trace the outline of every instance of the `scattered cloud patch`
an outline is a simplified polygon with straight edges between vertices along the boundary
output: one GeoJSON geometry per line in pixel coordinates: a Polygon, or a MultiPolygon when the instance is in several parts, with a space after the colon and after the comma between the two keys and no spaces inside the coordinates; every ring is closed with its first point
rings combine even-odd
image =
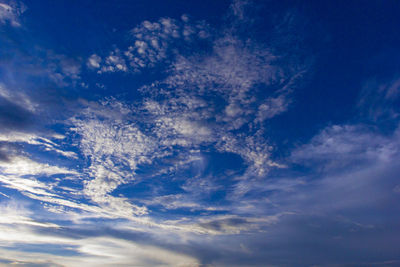
{"type": "Polygon", "coordinates": [[[19,2],[10,1],[7,5],[7,3],[0,3],[0,23],[3,24],[9,23],[11,26],[16,27],[20,27],[21,25],[19,18],[20,15],[26,11],[26,7],[23,3],[19,2]]]}
{"type": "Polygon", "coordinates": [[[144,21],[139,25],[130,31],[132,42],[133,44],[122,50],[117,48],[112,51],[106,56],[104,56],[104,63],[100,64],[102,61],[100,57],[96,55],[92,55],[88,60],[88,64],[89,68],[99,69],[97,73],[125,71],[139,72],[145,69],[152,68],[163,62],[167,63],[179,53],[188,49],[197,40],[204,40],[210,36],[209,30],[207,26],[204,22],[192,22],[187,15],[183,15],[179,21],[171,18],[162,18],[156,22],[144,21]]]}

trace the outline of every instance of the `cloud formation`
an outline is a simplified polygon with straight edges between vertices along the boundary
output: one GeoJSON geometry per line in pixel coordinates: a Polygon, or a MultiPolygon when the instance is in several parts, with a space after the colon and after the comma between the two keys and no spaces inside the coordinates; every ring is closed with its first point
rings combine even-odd
{"type": "MultiPolygon", "coordinates": [[[[43,24],[31,22],[39,8],[33,4],[25,26],[22,19],[23,5],[10,2],[0,5],[1,47],[7,52],[0,62],[0,199],[0,265],[53,266],[95,266],[126,265],[149,266],[213,266],[358,265],[398,263],[398,215],[399,185],[400,130],[398,112],[399,80],[396,74],[356,79],[351,84],[365,84],[346,94],[346,101],[352,104],[352,111],[342,111],[347,106],[338,104],[334,113],[321,108],[322,114],[313,114],[317,100],[329,108],[329,98],[351,89],[325,87],[319,91],[314,75],[327,72],[331,78],[332,68],[315,70],[309,45],[323,50],[314,59],[324,66],[327,48],[307,36],[308,29],[295,18],[304,9],[292,10],[278,4],[238,1],[231,2],[224,15],[212,16],[208,7],[192,16],[166,12],[160,19],[145,15],[127,20],[123,30],[113,22],[116,16],[104,16],[129,5],[119,4],[106,6],[111,10],[94,9],[78,23],[101,17],[102,24],[96,23],[96,29],[104,27],[107,36],[95,36],[95,45],[86,39],[87,30],[74,32],[76,40],[56,47],[50,37],[43,37],[37,27],[43,24]]],[[[72,22],[69,14],[56,20],[72,22]]],[[[324,35],[317,39],[331,40],[324,35]]],[[[66,30],[60,38],[69,36],[66,30]]],[[[329,57],[329,64],[337,59],[329,57]]],[[[222,9],[222,3],[213,3],[222,9]]]]}
{"type": "Polygon", "coordinates": [[[19,20],[19,16],[26,10],[26,6],[23,3],[14,1],[10,1],[7,3],[0,3],[0,23],[4,25],[5,24],[9,23],[11,26],[16,27],[20,27],[21,25],[19,20]]]}
{"type": "Polygon", "coordinates": [[[144,69],[152,68],[163,62],[168,63],[178,54],[183,52],[195,43],[195,41],[208,38],[210,34],[207,25],[203,22],[192,22],[187,15],[182,15],[180,20],[169,18],[162,18],[157,22],[144,21],[139,25],[130,31],[130,38],[133,44],[124,49],[117,48],[102,58],[94,53],[88,60],[87,65],[92,69],[98,69],[97,73],[113,72],[120,71],[124,72],[128,71],[135,72],[139,72],[144,69]]]}

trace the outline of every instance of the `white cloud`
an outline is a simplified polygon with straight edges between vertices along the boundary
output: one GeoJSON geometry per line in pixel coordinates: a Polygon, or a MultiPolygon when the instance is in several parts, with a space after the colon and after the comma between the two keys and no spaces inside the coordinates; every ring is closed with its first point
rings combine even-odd
{"type": "Polygon", "coordinates": [[[65,157],[70,158],[76,159],[77,157],[76,153],[72,151],[65,150],[56,142],[58,142],[66,137],[56,134],[42,134],[42,135],[34,133],[20,132],[8,132],[6,133],[0,133],[0,142],[13,143],[23,143],[36,146],[41,149],[57,153],[65,157]]]}
{"type": "MultiPolygon", "coordinates": [[[[8,44],[6,48],[14,53],[13,58],[6,62],[1,62],[1,66],[6,69],[9,77],[6,76],[3,80],[5,85],[11,87],[7,89],[13,90],[10,95],[17,101],[23,104],[22,100],[28,100],[34,93],[31,92],[33,88],[37,89],[37,83],[32,83],[32,79],[40,81],[40,85],[46,84],[50,86],[67,87],[73,87],[77,85],[86,86],[81,80],[81,68],[82,62],[81,58],[59,53],[51,49],[44,48],[37,45],[32,45],[28,47],[22,48],[22,46],[15,46],[8,44]],[[25,96],[24,99],[18,99],[18,96],[25,96]],[[14,77],[18,77],[17,81],[14,77]],[[17,83],[18,88],[15,88],[17,83]]],[[[19,36],[17,41],[24,42],[23,37],[19,36]]],[[[40,104],[40,99],[36,98],[36,102],[30,104],[40,104]]],[[[31,105],[29,109],[41,107],[31,105]]]]}
{"type": "Polygon", "coordinates": [[[16,202],[10,202],[5,205],[4,204],[0,206],[0,211],[2,215],[0,218],[0,225],[3,224],[10,224],[14,225],[17,224],[35,226],[47,228],[58,228],[59,226],[53,223],[45,223],[33,220],[33,219],[29,217],[32,215],[32,212],[19,206],[16,202]]]}
{"type": "MultiPolygon", "coordinates": [[[[104,59],[105,63],[98,72],[99,73],[106,72],[110,72],[121,71],[125,72],[128,70],[126,60],[121,53],[122,52],[118,49],[114,49],[116,50],[110,52],[110,54],[104,59]]],[[[93,56],[88,61],[93,63],[94,59],[92,58],[93,56]]],[[[97,68],[101,67],[100,66],[99,62],[97,62],[98,67],[95,68],[97,68]]]]}
{"type": "Polygon", "coordinates": [[[216,147],[222,152],[228,152],[237,154],[241,156],[249,165],[248,174],[263,176],[266,174],[271,167],[284,167],[277,163],[270,160],[270,151],[272,148],[272,146],[268,145],[267,141],[259,137],[262,133],[261,131],[253,135],[247,136],[243,135],[235,136],[236,135],[227,134],[222,136],[220,141],[216,147]]]}
{"type": "Polygon", "coordinates": [[[71,58],[65,55],[59,54],[53,53],[55,52],[48,50],[50,51],[46,51],[46,59],[45,63],[46,65],[44,71],[52,81],[61,87],[65,87],[71,85],[75,86],[77,81],[81,79],[80,75],[81,69],[81,63],[79,59],[71,58]]]}
{"type": "MultiPolygon", "coordinates": [[[[162,62],[166,63],[166,78],[143,87],[139,90],[147,97],[131,105],[126,105],[115,100],[107,101],[97,106],[90,102],[88,109],[71,120],[73,130],[80,136],[79,147],[90,163],[85,170],[84,194],[94,203],[105,208],[113,209],[125,218],[129,213],[140,215],[148,213],[148,209],[133,204],[133,200],[120,196],[113,196],[116,189],[125,184],[139,183],[148,175],[153,177],[175,173],[181,173],[193,163],[189,158],[206,145],[220,153],[230,153],[239,155],[248,167],[240,180],[265,177],[271,168],[284,167],[270,159],[271,149],[263,129],[263,121],[274,117],[287,110],[290,102],[290,93],[295,85],[300,79],[305,68],[295,64],[291,65],[287,58],[273,53],[273,48],[248,40],[244,41],[230,29],[222,29],[219,36],[211,36],[208,27],[202,22],[192,22],[188,16],[183,16],[181,21],[168,18],[162,18],[155,22],[145,21],[131,31],[133,40],[130,46],[125,50],[118,48],[101,57],[95,54],[88,59],[88,67],[96,69],[98,73],[119,71],[136,72],[162,62]],[[204,37],[212,49],[206,53],[195,54],[189,45],[204,37]],[[118,207],[124,207],[128,214],[118,211],[118,207]],[[161,171],[146,171],[151,163],[152,169],[161,171]],[[285,68],[280,67],[281,60],[285,62],[285,68]],[[176,51],[173,47],[179,47],[184,50],[176,51]],[[144,170],[149,173],[140,174],[144,170]]],[[[198,185],[213,190],[218,190],[218,185],[214,185],[211,180],[199,174],[196,183],[180,185],[186,192],[184,198],[162,206],[171,209],[185,208],[200,209],[205,208],[192,204],[196,197],[189,187],[198,185]]],[[[157,203],[150,200],[142,200],[144,204],[157,203]]],[[[161,200],[164,195],[154,195],[161,200]]]]}
{"type": "Polygon", "coordinates": [[[90,56],[87,62],[87,66],[90,68],[96,68],[94,69],[100,68],[101,57],[97,56],[99,55],[94,54],[90,56]]]}
{"type": "MultiPolygon", "coordinates": [[[[87,67],[99,72],[135,72],[164,62],[167,67],[166,78],[142,88],[146,98],[130,105],[114,100],[106,100],[99,104],[86,102],[87,108],[77,112],[69,122],[71,129],[69,137],[73,137],[84,158],[78,163],[84,165],[82,170],[73,170],[50,163],[37,162],[22,154],[11,155],[8,161],[0,162],[0,181],[5,187],[14,189],[43,206],[46,217],[60,224],[39,220],[36,214],[1,206],[0,231],[0,252],[7,260],[17,263],[74,266],[108,266],[121,265],[200,266],[213,263],[213,259],[201,262],[193,257],[169,250],[183,245],[186,251],[192,251],[191,246],[209,246],[214,254],[223,258],[241,251],[253,257],[252,247],[240,242],[225,242],[263,238],[267,239],[274,235],[282,237],[281,233],[266,229],[291,213],[334,213],[350,206],[361,207],[366,203],[373,205],[377,195],[399,193],[399,184],[391,182],[383,189],[374,187],[378,178],[397,175],[382,170],[392,166],[400,151],[399,130],[389,137],[360,125],[340,125],[328,127],[306,144],[295,150],[289,160],[305,165],[320,168],[317,172],[323,174],[319,181],[313,181],[308,177],[266,177],[270,169],[285,167],[272,160],[272,147],[263,123],[287,110],[291,102],[291,92],[304,72],[303,68],[292,67],[289,58],[284,58],[285,68],[280,67],[283,55],[275,55],[271,47],[260,45],[249,39],[245,41],[226,28],[208,40],[212,45],[207,53],[190,55],[190,49],[181,53],[172,50],[176,41],[191,44],[197,38],[207,38],[204,25],[193,23],[185,14],[181,21],[165,18],[153,22],[145,21],[132,31],[134,39],[128,49],[116,49],[101,57],[96,54],[91,55],[86,63],[87,67]],[[243,160],[224,173],[213,176],[213,164],[207,165],[211,153],[211,160],[236,155],[243,160]],[[73,252],[68,256],[53,255],[45,249],[47,245],[73,252]],[[22,253],[18,248],[25,244],[41,246],[42,252],[22,253]],[[135,195],[135,190],[119,190],[142,183],[149,187],[135,195]],[[62,186],[62,181],[56,175],[65,176],[72,185],[62,186]],[[330,175],[333,169],[344,171],[346,175],[330,175]],[[226,251],[214,244],[221,241],[226,243],[226,251]],[[168,240],[169,244],[155,245],[161,240],[168,240]],[[142,233],[146,238],[145,245],[140,241],[142,233]],[[244,236],[228,238],[244,232],[244,236]],[[226,239],[211,235],[227,235],[226,239]],[[360,170],[367,163],[373,165],[360,170]]],[[[0,142],[24,144],[77,159],[77,155],[71,151],[65,151],[61,143],[63,136],[22,133],[0,134],[0,142]]],[[[49,67],[50,77],[62,86],[81,79],[79,63],[60,56],[54,60],[58,63],[49,67]]],[[[240,21],[245,20],[244,6],[247,2],[235,1],[231,7],[233,15],[240,21]]],[[[395,99],[398,94],[399,82],[394,82],[384,88],[384,98],[395,99]]],[[[0,95],[20,105],[29,103],[8,92],[4,93],[0,87],[0,95]]],[[[362,224],[353,220],[350,224],[369,229],[369,224],[362,224]]]]}
{"type": "Polygon", "coordinates": [[[0,170],[2,174],[7,175],[14,175],[18,176],[31,175],[44,175],[65,174],[70,174],[74,175],[78,174],[75,171],[60,167],[50,165],[46,163],[40,163],[32,160],[26,157],[20,156],[14,156],[9,160],[11,161],[3,162],[0,161],[0,170]]]}
{"type": "Polygon", "coordinates": [[[32,112],[35,112],[38,106],[38,104],[33,101],[24,93],[16,90],[11,90],[7,88],[2,84],[0,84],[0,97],[2,97],[6,99],[11,102],[32,112]]]}
{"type": "Polygon", "coordinates": [[[400,145],[397,139],[399,135],[399,130],[395,131],[393,137],[389,138],[361,125],[334,125],[323,130],[310,141],[310,143],[296,149],[292,154],[292,159],[297,162],[308,164],[322,163],[324,168],[341,168],[356,164],[365,164],[377,161],[385,161],[389,160],[400,151],[400,145]]]}
{"type": "Polygon", "coordinates": [[[53,188],[57,185],[57,181],[47,182],[40,181],[39,178],[55,175],[66,175],[79,176],[76,171],[61,167],[38,162],[32,160],[24,156],[14,156],[9,156],[9,160],[5,161],[0,161],[0,182],[3,186],[17,190],[23,194],[30,194],[46,196],[56,196],[53,188]]]}
{"type": "Polygon", "coordinates": [[[400,117],[400,111],[396,102],[399,98],[400,94],[400,80],[397,75],[395,78],[388,82],[380,82],[379,80],[372,78],[365,83],[361,92],[357,106],[361,114],[374,122],[378,122],[384,120],[394,120],[400,117]]]}
{"type": "Polygon", "coordinates": [[[250,6],[250,2],[249,1],[239,0],[233,0],[230,6],[230,10],[231,14],[235,17],[236,20],[241,21],[246,20],[244,19],[249,19],[246,15],[245,10],[246,12],[246,8],[250,6]]]}
{"type": "Polygon", "coordinates": [[[269,144],[255,132],[263,128],[253,123],[261,123],[266,119],[271,118],[287,110],[290,100],[289,96],[294,82],[298,82],[304,70],[296,70],[286,73],[276,63],[277,56],[273,55],[267,47],[262,47],[256,44],[244,43],[231,34],[227,34],[214,42],[214,48],[212,53],[187,57],[179,56],[173,64],[168,77],[164,80],[142,88],[143,92],[152,94],[164,100],[160,101],[146,100],[143,108],[152,115],[157,126],[155,130],[159,136],[164,136],[169,143],[188,147],[206,143],[215,144],[221,152],[229,152],[238,154],[248,162],[258,175],[265,175],[269,168],[280,166],[269,159],[269,144]],[[259,90],[264,90],[265,86],[277,86],[275,96],[267,96],[263,99],[255,96],[259,90]],[[231,132],[241,130],[239,135],[231,132]],[[226,103],[223,111],[219,108],[226,103]]]}
{"type": "Polygon", "coordinates": [[[391,135],[384,135],[360,125],[329,126],[311,139],[309,143],[300,147],[293,152],[291,159],[297,163],[311,168],[310,177],[318,177],[318,179],[308,179],[307,185],[300,191],[286,196],[282,196],[279,202],[289,204],[292,208],[301,209],[303,213],[312,212],[322,214],[338,213],[350,218],[355,218],[359,216],[351,212],[367,208],[371,217],[360,217],[360,221],[376,221],[370,219],[375,213],[380,214],[382,211],[380,206],[395,201],[393,192],[397,185],[398,171],[398,166],[397,162],[400,156],[400,132],[398,127],[391,135]]]}
{"type": "Polygon", "coordinates": [[[187,16],[182,16],[182,21],[169,18],[162,18],[156,22],[144,21],[139,25],[130,31],[133,41],[131,45],[124,50],[116,49],[112,51],[104,59],[104,64],[98,55],[92,55],[88,60],[88,64],[89,68],[98,69],[98,73],[123,71],[124,72],[129,70],[133,72],[138,72],[145,68],[151,68],[171,57],[175,57],[174,47],[177,42],[187,48],[190,48],[190,43],[197,39],[204,39],[208,37],[207,26],[202,22],[191,22],[187,16]]]}
{"type": "Polygon", "coordinates": [[[32,178],[22,178],[17,176],[11,175],[0,175],[0,182],[4,185],[2,186],[14,189],[15,189],[19,191],[24,194],[28,192],[29,193],[41,195],[53,195],[55,194],[49,192],[51,185],[41,182],[36,179],[32,178]]]}
{"type": "Polygon", "coordinates": [[[74,238],[66,233],[59,235],[51,234],[51,232],[37,232],[36,227],[55,228],[59,226],[49,223],[43,223],[35,222],[24,213],[21,216],[21,210],[13,211],[6,210],[6,218],[1,219],[0,224],[0,238],[1,254],[6,256],[0,257],[0,259],[22,264],[48,264],[52,266],[81,266],[83,263],[88,266],[133,265],[143,266],[150,264],[154,266],[199,266],[198,260],[188,255],[152,245],[141,244],[136,242],[112,237],[90,237],[74,238]],[[19,250],[14,248],[22,245],[40,245],[41,247],[52,246],[58,246],[62,247],[64,251],[75,252],[75,255],[58,255],[44,249],[40,252],[32,252],[28,254],[19,250]],[[6,224],[13,222],[13,228],[6,224]]]}
{"type": "MultiPolygon", "coordinates": [[[[70,132],[85,159],[78,163],[85,164],[82,170],[71,170],[48,163],[40,163],[19,155],[1,166],[3,173],[0,180],[6,187],[15,189],[43,205],[43,210],[55,218],[89,228],[100,225],[110,227],[110,233],[118,229],[117,223],[123,221],[125,228],[156,236],[158,240],[177,238],[177,245],[201,239],[201,235],[231,235],[249,231],[258,231],[277,222],[283,213],[273,211],[269,214],[255,214],[244,206],[265,205],[265,198],[245,202],[248,192],[282,191],[288,192],[302,184],[302,180],[263,184],[270,169],[282,166],[271,160],[271,148],[262,124],[266,120],[286,111],[289,105],[291,88],[287,86],[300,71],[295,67],[279,68],[279,55],[273,54],[274,49],[258,44],[251,40],[244,41],[229,30],[222,29],[219,36],[210,36],[206,24],[192,21],[188,16],[182,16],[182,21],[164,18],[154,22],[145,21],[131,31],[134,40],[127,49],[114,49],[105,55],[91,54],[85,65],[96,72],[135,72],[166,62],[166,78],[140,89],[147,98],[130,105],[111,99],[98,104],[86,102],[87,108],[78,112],[69,120],[70,132]],[[203,153],[235,154],[243,158],[244,166],[233,166],[234,170],[244,171],[244,175],[205,175],[207,160],[203,153]],[[150,187],[147,197],[127,196],[117,190],[124,186],[134,186],[146,179],[166,179],[146,182],[150,187]],[[202,54],[192,53],[191,46],[196,40],[206,38],[211,50],[202,54]],[[72,187],[64,186],[61,179],[45,180],[42,177],[56,175],[71,175],[72,187]],[[225,190],[219,206],[209,201],[220,190],[225,190]],[[151,210],[158,205],[170,212],[165,218],[162,210],[151,210]],[[179,209],[183,209],[194,214],[179,214],[179,209]],[[171,190],[167,187],[172,184],[177,187],[171,190]],[[183,51],[176,51],[176,47],[183,47],[183,51]],[[226,188],[222,179],[228,179],[226,188]]],[[[34,227],[57,227],[51,223],[34,220],[27,215],[15,216],[10,213],[4,222],[18,222],[18,229],[8,228],[0,238],[0,243],[8,245],[29,244],[56,244],[82,254],[67,257],[37,253],[32,256],[14,251],[6,257],[34,263],[38,257],[52,264],[61,264],[69,266],[98,265],[99,260],[105,265],[173,265],[196,266],[201,264],[192,257],[150,245],[151,241],[146,245],[107,236],[73,239],[51,231],[37,234],[34,227]]],[[[50,78],[61,87],[80,80],[80,63],[65,56],[53,55],[45,72],[50,73],[50,78]]],[[[56,137],[21,134],[0,135],[0,140],[10,143],[26,143],[72,158],[77,158],[75,152],[65,151],[56,137]]],[[[235,13],[241,20],[244,15],[237,7],[235,13]]]]}
{"type": "Polygon", "coordinates": [[[8,4],[2,3],[0,3],[0,23],[2,24],[9,23],[14,27],[20,27],[21,25],[19,20],[19,16],[26,10],[26,6],[19,2],[16,2],[12,1],[8,4]]]}
{"type": "Polygon", "coordinates": [[[255,122],[261,122],[267,119],[274,117],[279,114],[287,110],[289,104],[289,100],[285,99],[283,95],[274,98],[270,98],[266,99],[264,103],[261,104],[258,108],[257,118],[256,118],[255,122]]]}
{"type": "MultiPolygon", "coordinates": [[[[126,108],[122,106],[116,109],[106,105],[101,105],[101,115],[96,114],[97,110],[87,109],[83,118],[76,118],[71,121],[74,125],[73,130],[80,135],[80,147],[83,153],[91,162],[86,171],[90,178],[84,185],[84,194],[90,198],[93,202],[105,207],[121,211],[124,214],[145,214],[146,210],[130,203],[124,198],[111,196],[111,194],[119,185],[135,181],[135,172],[139,164],[151,163],[152,157],[157,156],[152,154],[156,145],[151,138],[145,135],[132,123],[126,123],[112,115],[117,111],[117,116],[122,116],[121,119],[128,119],[123,113],[126,108]],[[111,112],[107,112],[108,108],[111,112]]],[[[118,105],[117,101],[110,104],[113,105],[118,105]]]]}
{"type": "MultiPolygon", "coordinates": [[[[58,172],[63,168],[49,164],[37,166],[25,159],[24,163],[33,177],[23,177],[10,167],[1,179],[8,187],[16,189],[29,198],[42,202],[45,210],[78,223],[96,218],[111,219],[126,219],[131,226],[146,232],[152,227],[180,234],[236,234],[242,231],[256,229],[271,222],[271,218],[245,218],[234,214],[239,211],[243,213],[244,208],[235,210],[230,203],[220,206],[200,203],[222,188],[215,177],[204,176],[205,157],[200,154],[205,146],[221,154],[232,153],[240,156],[245,164],[245,175],[233,177],[225,200],[229,202],[235,197],[239,201],[245,194],[240,195],[241,181],[246,188],[245,180],[263,179],[271,168],[282,167],[270,159],[270,147],[261,123],[287,110],[290,100],[290,82],[300,72],[298,68],[289,66],[284,69],[279,66],[279,56],[272,53],[273,49],[250,40],[244,41],[231,30],[222,29],[219,36],[211,36],[208,28],[204,22],[194,22],[187,16],[182,16],[182,21],[166,18],[153,22],[145,21],[131,31],[133,41],[127,49],[114,49],[105,55],[91,54],[86,63],[88,68],[98,72],[134,72],[154,66],[161,62],[166,63],[166,78],[143,87],[141,91],[147,98],[130,105],[111,99],[98,104],[86,102],[87,108],[78,112],[69,122],[80,152],[86,157],[86,165],[79,175],[80,180],[72,178],[78,189],[61,186],[61,182],[43,183],[40,176],[58,172]],[[150,198],[136,199],[115,193],[122,185],[131,186],[146,179],[160,176],[173,180],[183,193],[176,195],[165,188],[154,188],[150,198]],[[205,216],[194,216],[187,220],[180,215],[169,221],[152,215],[152,205],[159,205],[170,210],[184,209],[204,212],[205,216]],[[202,54],[193,53],[191,46],[204,37],[212,50],[202,54]],[[214,212],[221,212],[226,217],[204,217],[214,212]],[[186,172],[196,173],[190,179],[186,177],[186,172]],[[42,169],[46,166],[48,170],[47,174],[42,169]],[[184,48],[177,52],[176,47],[184,48]]],[[[80,80],[80,61],[50,53],[50,64],[46,69],[51,79],[61,86],[80,80]]],[[[3,136],[6,142],[21,142],[42,147],[46,150],[72,157],[76,155],[63,150],[58,138],[19,134],[11,136],[3,136]]],[[[284,185],[274,185],[280,190],[284,185]]]]}

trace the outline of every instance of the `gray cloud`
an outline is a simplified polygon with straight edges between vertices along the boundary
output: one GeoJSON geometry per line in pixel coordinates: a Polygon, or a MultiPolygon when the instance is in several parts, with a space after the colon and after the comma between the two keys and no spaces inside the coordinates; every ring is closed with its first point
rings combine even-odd
{"type": "Polygon", "coordinates": [[[28,110],[0,96],[0,126],[3,132],[13,130],[24,130],[34,125],[33,121],[34,115],[28,110]]]}

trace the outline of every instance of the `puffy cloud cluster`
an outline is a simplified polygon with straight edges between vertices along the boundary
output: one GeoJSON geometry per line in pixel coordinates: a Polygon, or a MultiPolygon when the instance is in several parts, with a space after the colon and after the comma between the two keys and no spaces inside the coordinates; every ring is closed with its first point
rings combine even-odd
{"type": "Polygon", "coordinates": [[[209,38],[208,26],[203,22],[191,22],[187,15],[183,15],[180,20],[168,18],[162,18],[156,22],[145,21],[130,31],[130,33],[133,43],[125,49],[116,48],[107,55],[102,58],[96,53],[89,57],[87,64],[89,68],[97,70],[98,73],[122,71],[123,72],[129,71],[138,72],[143,69],[155,67],[158,63],[171,60],[178,54],[189,47],[194,41],[209,38]],[[179,48],[181,51],[177,51],[179,48]]]}

